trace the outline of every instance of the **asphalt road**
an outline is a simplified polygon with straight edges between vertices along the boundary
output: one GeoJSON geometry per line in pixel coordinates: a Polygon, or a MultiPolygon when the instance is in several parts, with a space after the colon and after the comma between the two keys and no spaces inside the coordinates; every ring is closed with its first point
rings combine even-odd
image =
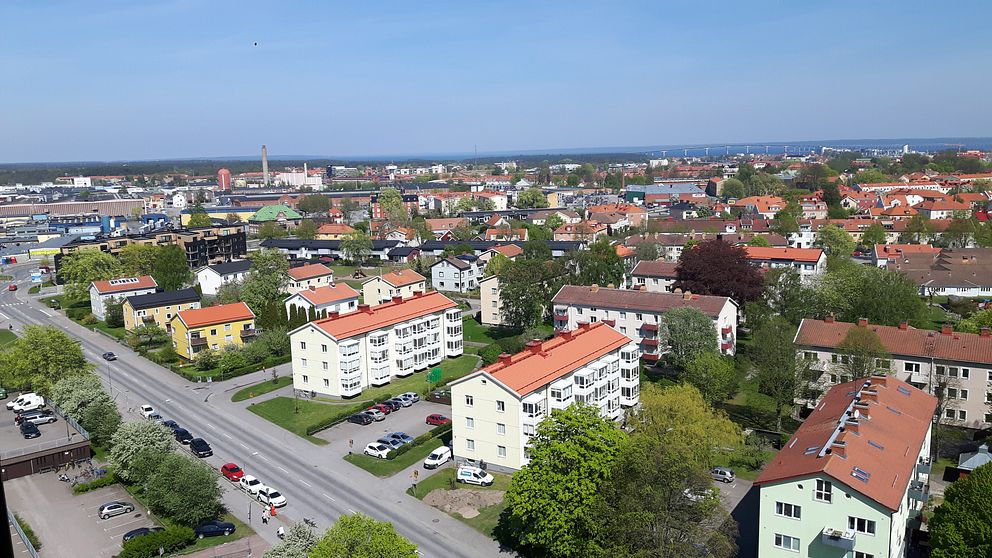
{"type": "MultiPolygon", "coordinates": [[[[164,417],[173,419],[208,441],[216,454],[207,461],[214,467],[232,460],[268,484],[276,486],[288,499],[289,505],[278,513],[297,522],[305,516],[314,519],[321,531],[343,514],[360,512],[392,523],[400,533],[418,546],[421,555],[431,557],[474,557],[507,556],[494,541],[446,514],[428,506],[341,459],[341,444],[318,447],[229,402],[228,386],[192,383],[145,359],[111,339],[82,327],[40,303],[27,293],[32,263],[6,267],[22,289],[14,292],[0,290],[0,328],[12,323],[15,329],[32,324],[55,325],[80,340],[86,356],[97,365],[97,372],[111,391],[126,418],[137,418],[134,409],[145,402],[155,406],[164,417]],[[114,351],[120,358],[108,364],[100,356],[107,351],[114,351]]],[[[244,521],[248,520],[248,506],[232,506],[232,512],[244,521]]],[[[270,542],[276,542],[274,529],[264,529],[259,533],[270,542]]],[[[257,510],[252,524],[257,524],[257,510]]]]}

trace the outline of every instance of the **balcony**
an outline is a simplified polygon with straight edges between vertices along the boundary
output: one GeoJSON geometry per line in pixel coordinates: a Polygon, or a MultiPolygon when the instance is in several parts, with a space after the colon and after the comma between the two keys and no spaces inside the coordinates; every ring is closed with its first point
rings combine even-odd
{"type": "Polygon", "coordinates": [[[915,473],[918,475],[922,474],[929,475],[931,471],[931,463],[926,462],[916,464],[915,473]]]}
{"type": "Polygon", "coordinates": [[[259,334],[256,329],[244,329],[239,332],[242,339],[254,337],[259,334]]]}
{"type": "Polygon", "coordinates": [[[641,329],[645,331],[656,332],[659,330],[659,326],[656,324],[653,324],[645,323],[641,325],[641,329]]]}
{"type": "Polygon", "coordinates": [[[649,362],[655,362],[659,359],[659,355],[656,353],[644,352],[641,356],[642,359],[649,362]]]}
{"type": "Polygon", "coordinates": [[[922,503],[928,502],[929,496],[929,486],[922,481],[911,481],[908,491],[908,496],[912,499],[922,503]]]}
{"type": "Polygon", "coordinates": [[[729,351],[733,349],[733,343],[729,342],[722,342],[720,346],[721,346],[721,350],[725,351],[729,351]]]}
{"type": "Polygon", "coordinates": [[[201,337],[190,337],[190,345],[193,347],[204,346],[208,344],[208,339],[201,337]]]}
{"type": "Polygon", "coordinates": [[[856,532],[852,529],[834,529],[830,527],[826,527],[822,530],[821,537],[822,544],[838,548],[848,551],[854,551],[856,532]]]}
{"type": "Polygon", "coordinates": [[[721,332],[722,336],[726,337],[732,333],[732,328],[729,326],[723,326],[725,327],[721,328],[721,332]]]}
{"type": "Polygon", "coordinates": [[[660,341],[656,338],[643,338],[641,344],[648,347],[658,347],[660,341]]]}

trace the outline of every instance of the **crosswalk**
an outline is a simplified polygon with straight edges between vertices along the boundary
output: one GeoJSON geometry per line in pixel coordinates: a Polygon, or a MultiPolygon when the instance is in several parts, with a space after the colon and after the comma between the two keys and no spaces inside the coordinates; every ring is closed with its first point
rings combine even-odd
{"type": "Polygon", "coordinates": [[[7,307],[25,305],[29,303],[22,301],[17,301],[19,302],[1,303],[0,302],[0,307],[7,307]]]}

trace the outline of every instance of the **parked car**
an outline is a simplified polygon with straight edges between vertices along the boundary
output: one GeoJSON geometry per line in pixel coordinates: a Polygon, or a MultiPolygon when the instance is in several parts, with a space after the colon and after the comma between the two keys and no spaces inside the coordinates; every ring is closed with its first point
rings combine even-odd
{"type": "Polygon", "coordinates": [[[239,482],[240,488],[246,491],[249,495],[253,495],[257,493],[260,488],[266,487],[257,478],[251,475],[243,475],[239,482]]]}
{"type": "Polygon", "coordinates": [[[184,428],[178,428],[173,431],[176,441],[181,443],[185,445],[189,444],[193,440],[193,436],[184,428]]]}
{"type": "Polygon", "coordinates": [[[152,418],[159,415],[153,406],[146,404],[140,405],[140,412],[143,417],[147,419],[152,418]]]}
{"type": "Polygon", "coordinates": [[[164,420],[160,422],[162,425],[167,427],[174,431],[181,428],[180,427],[180,426],[176,421],[172,420],[164,420]]]}
{"type": "Polygon", "coordinates": [[[206,441],[201,438],[193,438],[189,443],[190,451],[196,456],[202,458],[208,457],[213,455],[212,449],[206,441]]]}
{"type": "Polygon", "coordinates": [[[402,432],[389,433],[388,437],[394,439],[399,440],[403,444],[408,444],[414,442],[414,438],[402,432]]]}
{"type": "Polygon", "coordinates": [[[0,387],[0,400],[5,399],[8,397],[8,394],[5,388],[0,387]]]}
{"type": "Polygon", "coordinates": [[[218,536],[227,536],[235,532],[236,528],[234,524],[217,520],[213,520],[199,524],[194,530],[197,537],[201,539],[205,537],[218,536]]]}
{"type": "Polygon", "coordinates": [[[256,497],[258,501],[264,504],[274,506],[278,508],[283,507],[287,504],[286,498],[274,488],[266,486],[262,488],[257,492],[256,497]]]}
{"type": "Polygon", "coordinates": [[[233,463],[227,463],[220,468],[220,472],[224,477],[233,482],[239,482],[244,476],[244,472],[240,467],[233,463]]]}
{"type": "Polygon", "coordinates": [[[470,466],[459,466],[456,473],[456,481],[463,483],[485,486],[491,486],[494,482],[494,477],[481,468],[470,466]]]}
{"type": "Polygon", "coordinates": [[[402,407],[407,407],[411,406],[413,402],[408,399],[405,399],[401,397],[395,397],[391,399],[388,401],[393,401],[397,403],[402,407]]]}
{"type": "Polygon", "coordinates": [[[375,441],[376,443],[384,445],[391,449],[397,449],[403,445],[401,441],[387,437],[382,437],[375,441]]]}
{"type": "Polygon", "coordinates": [[[426,424],[431,425],[438,426],[450,423],[451,419],[441,414],[436,413],[426,416],[426,424]]]}
{"type": "Polygon", "coordinates": [[[725,467],[715,467],[710,471],[710,475],[713,480],[724,482],[729,484],[735,482],[735,474],[732,469],[725,467]]]}
{"type": "Polygon", "coordinates": [[[388,407],[392,411],[397,411],[401,409],[402,405],[398,402],[391,399],[382,402],[379,404],[388,407]]]}
{"type": "Polygon", "coordinates": [[[102,358],[107,361],[113,361],[117,360],[117,356],[112,352],[107,351],[102,354],[102,358]]]}
{"type": "Polygon", "coordinates": [[[6,408],[9,410],[14,410],[14,407],[28,400],[28,398],[35,397],[39,395],[33,392],[28,393],[24,393],[20,395],[16,398],[6,403],[6,408]]]}
{"type": "Polygon", "coordinates": [[[347,422],[363,425],[372,424],[373,420],[369,415],[361,413],[357,413],[348,417],[347,422]]]}
{"type": "Polygon", "coordinates": [[[407,392],[400,395],[402,397],[409,399],[413,403],[420,402],[420,395],[415,392],[407,392]]]}
{"type": "Polygon", "coordinates": [[[12,404],[8,402],[8,408],[17,413],[39,409],[46,406],[45,398],[40,395],[33,393],[19,396],[12,404]]]}
{"type": "Polygon", "coordinates": [[[385,420],[385,414],[378,410],[373,408],[369,408],[361,413],[368,416],[377,422],[385,420]]]}
{"type": "Polygon", "coordinates": [[[392,451],[390,447],[381,443],[369,443],[364,450],[363,454],[382,459],[386,459],[390,451],[392,451]]]}
{"type": "Polygon", "coordinates": [[[391,406],[381,403],[377,403],[371,406],[370,409],[375,409],[381,412],[386,415],[390,414],[393,410],[391,406]]]}
{"type": "Polygon", "coordinates": [[[104,504],[100,506],[98,514],[101,519],[107,519],[119,515],[134,512],[134,507],[132,503],[120,501],[112,501],[104,504]]]}
{"type": "Polygon", "coordinates": [[[49,422],[55,422],[55,417],[53,412],[49,410],[35,409],[37,410],[27,411],[15,415],[14,419],[15,425],[19,425],[26,420],[37,424],[41,424],[49,422]],[[40,420],[35,420],[39,417],[43,418],[40,420]],[[47,417],[51,417],[51,420],[47,420],[47,417]]]}
{"type": "Polygon", "coordinates": [[[123,542],[126,542],[135,538],[157,532],[163,531],[164,529],[160,527],[142,527],[128,532],[123,536],[123,542]]]}
{"type": "Polygon", "coordinates": [[[437,448],[427,457],[423,463],[424,468],[429,469],[434,469],[442,465],[452,459],[452,454],[451,449],[447,446],[442,446],[437,448]]]}
{"type": "Polygon", "coordinates": [[[36,425],[28,421],[24,421],[20,426],[20,431],[25,439],[31,439],[36,438],[41,436],[41,432],[36,425]]]}

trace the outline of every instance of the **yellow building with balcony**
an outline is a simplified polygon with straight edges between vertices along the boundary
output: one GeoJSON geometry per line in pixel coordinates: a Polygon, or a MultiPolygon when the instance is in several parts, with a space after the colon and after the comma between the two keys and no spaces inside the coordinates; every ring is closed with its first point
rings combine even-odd
{"type": "Polygon", "coordinates": [[[175,291],[158,292],[149,294],[127,297],[122,305],[125,330],[130,332],[143,325],[154,325],[171,334],[171,321],[180,311],[200,308],[200,296],[195,289],[189,288],[175,291]]]}
{"type": "Polygon", "coordinates": [[[244,302],[234,303],[181,311],[171,320],[173,347],[178,354],[188,360],[193,360],[197,353],[207,350],[219,351],[228,346],[242,346],[256,335],[255,324],[255,315],[244,302]]]}

